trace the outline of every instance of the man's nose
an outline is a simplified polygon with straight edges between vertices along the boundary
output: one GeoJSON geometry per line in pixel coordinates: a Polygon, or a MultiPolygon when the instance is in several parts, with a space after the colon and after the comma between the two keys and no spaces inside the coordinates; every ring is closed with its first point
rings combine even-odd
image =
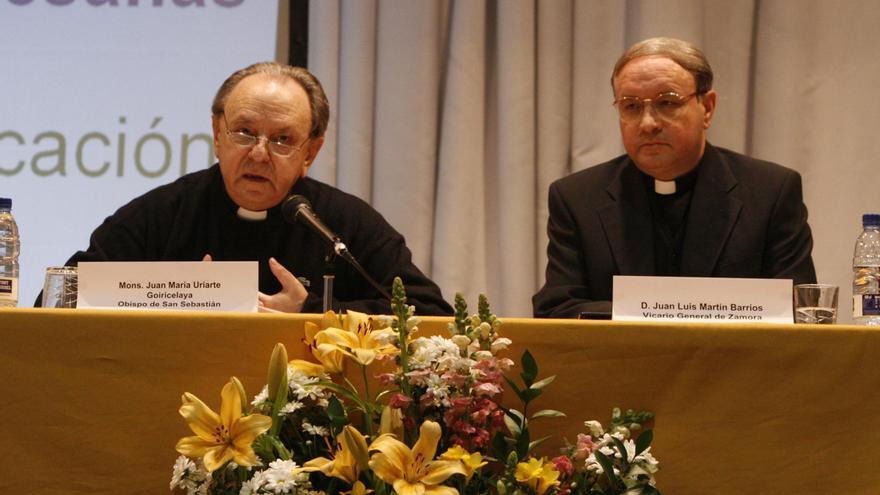
{"type": "Polygon", "coordinates": [[[249,152],[251,159],[258,162],[268,161],[269,157],[268,143],[268,139],[264,136],[259,136],[249,152]]]}
{"type": "Polygon", "coordinates": [[[643,110],[640,117],[639,124],[640,130],[643,132],[654,132],[660,128],[660,121],[658,120],[654,111],[652,103],[645,103],[643,110]]]}

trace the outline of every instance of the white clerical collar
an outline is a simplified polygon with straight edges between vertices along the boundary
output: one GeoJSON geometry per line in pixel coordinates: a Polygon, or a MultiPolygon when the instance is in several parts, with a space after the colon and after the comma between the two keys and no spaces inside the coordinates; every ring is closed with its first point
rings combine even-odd
{"type": "Polygon", "coordinates": [[[250,221],[261,221],[267,218],[267,210],[255,211],[249,210],[242,207],[239,207],[237,214],[239,218],[250,221]]]}
{"type": "Polygon", "coordinates": [[[664,195],[670,195],[675,193],[677,189],[675,180],[670,181],[666,181],[655,179],[654,182],[654,189],[657,194],[664,195]]]}

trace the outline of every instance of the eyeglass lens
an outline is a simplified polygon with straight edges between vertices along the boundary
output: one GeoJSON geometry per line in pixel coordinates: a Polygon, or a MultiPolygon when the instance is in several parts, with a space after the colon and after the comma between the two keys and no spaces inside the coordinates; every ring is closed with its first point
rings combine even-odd
{"type": "Polygon", "coordinates": [[[622,118],[629,121],[642,119],[641,118],[647,104],[653,111],[655,116],[666,119],[671,119],[676,117],[679,111],[684,105],[688,97],[683,97],[675,93],[664,93],[649,99],[642,99],[638,97],[622,97],[618,99],[616,105],[622,118]]]}

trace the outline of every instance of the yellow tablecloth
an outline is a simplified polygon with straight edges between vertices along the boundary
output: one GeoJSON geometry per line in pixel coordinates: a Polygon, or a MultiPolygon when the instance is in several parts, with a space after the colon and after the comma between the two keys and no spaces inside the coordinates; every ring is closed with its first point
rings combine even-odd
{"type": "MultiPolygon", "coordinates": [[[[880,331],[850,326],[646,324],[560,320],[505,319],[501,332],[515,342],[507,356],[517,361],[527,347],[537,359],[541,376],[558,375],[534,407],[560,409],[569,417],[535,423],[536,435],[553,433],[559,446],[563,436],[573,441],[587,419],[607,420],[613,405],[650,410],[657,414],[653,451],[662,464],[656,479],[665,494],[755,494],[759,493],[880,494],[880,435],[876,418],[880,416],[880,331]]],[[[8,455],[0,464],[0,493],[69,494],[167,494],[176,440],[190,433],[177,412],[182,391],[192,392],[216,409],[220,390],[231,374],[240,377],[251,396],[264,384],[269,355],[276,342],[285,342],[292,358],[307,356],[300,342],[303,323],[319,316],[25,309],[0,310],[0,444],[8,455]]],[[[424,318],[420,329],[428,334],[444,332],[447,318],[424,318]]]]}

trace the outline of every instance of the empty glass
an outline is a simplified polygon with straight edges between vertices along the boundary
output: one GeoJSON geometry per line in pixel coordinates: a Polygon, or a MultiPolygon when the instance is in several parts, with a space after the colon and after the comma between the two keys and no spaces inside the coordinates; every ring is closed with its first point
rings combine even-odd
{"type": "Polygon", "coordinates": [[[78,282],[77,267],[65,266],[63,267],[47,267],[46,272],[42,300],[42,307],[47,308],[76,308],[78,282]]]}
{"type": "Polygon", "coordinates": [[[836,324],[838,305],[838,286],[826,284],[799,284],[794,287],[794,301],[795,323],[828,324],[836,324]]]}

